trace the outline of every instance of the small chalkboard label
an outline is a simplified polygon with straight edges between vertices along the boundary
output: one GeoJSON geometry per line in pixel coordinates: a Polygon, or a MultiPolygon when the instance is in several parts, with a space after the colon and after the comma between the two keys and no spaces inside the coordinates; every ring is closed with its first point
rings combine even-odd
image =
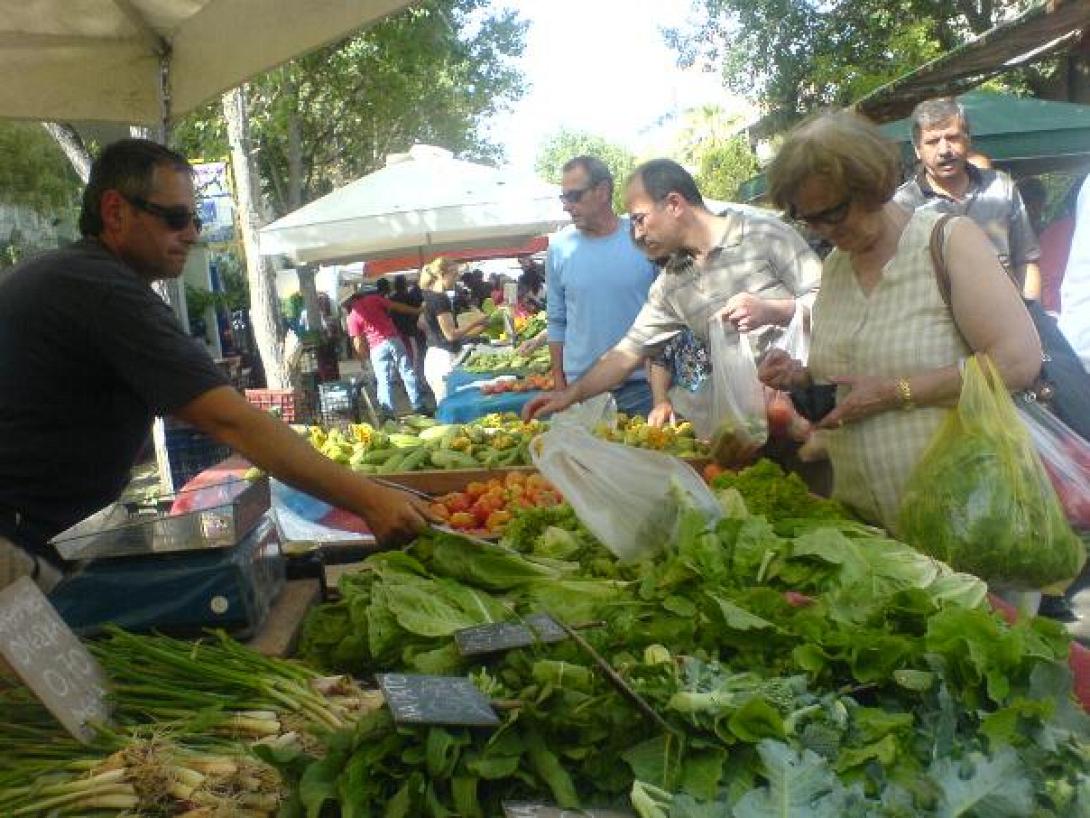
{"type": "Polygon", "coordinates": [[[500,721],[487,699],[468,678],[405,674],[377,674],[376,679],[383,692],[394,719],[398,724],[422,724],[489,727],[499,725],[500,721]]]}
{"type": "Polygon", "coordinates": [[[567,638],[567,634],[548,614],[534,614],[519,622],[491,623],[464,629],[454,632],[455,642],[460,655],[469,656],[492,653],[529,646],[537,642],[550,643],[562,641],[567,638]]]}
{"type": "Polygon", "coordinates": [[[504,802],[503,806],[505,818],[634,818],[632,813],[606,809],[565,809],[552,805],[529,802],[504,802]]]}
{"type": "Polygon", "coordinates": [[[86,743],[95,736],[91,722],[108,723],[110,713],[106,698],[106,677],[98,663],[59,615],[57,611],[31,579],[23,577],[0,591],[0,653],[32,691],[74,737],[86,743]]]}

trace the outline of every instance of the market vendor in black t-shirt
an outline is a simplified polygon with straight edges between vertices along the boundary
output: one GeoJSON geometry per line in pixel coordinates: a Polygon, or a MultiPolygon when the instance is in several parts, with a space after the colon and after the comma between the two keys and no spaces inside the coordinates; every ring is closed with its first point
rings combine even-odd
{"type": "Polygon", "coordinates": [[[153,142],[128,138],[107,147],[93,165],[79,221],[84,239],[65,249],[38,256],[0,275],[0,587],[26,574],[48,589],[59,575],[49,538],[119,497],[156,416],[173,415],[221,441],[284,482],[363,517],[381,544],[398,545],[426,527],[429,517],[426,504],[410,495],[379,486],[322,456],[283,422],[251,406],[219,373],[202,345],[186,335],[170,309],[149,286],[153,280],[178,278],[201,226],[195,212],[192,169],[183,157],[153,142]]]}

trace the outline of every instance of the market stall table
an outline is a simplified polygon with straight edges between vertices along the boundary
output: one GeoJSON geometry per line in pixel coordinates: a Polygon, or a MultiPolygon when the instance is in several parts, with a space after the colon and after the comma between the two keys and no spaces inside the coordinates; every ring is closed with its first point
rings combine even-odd
{"type": "Polygon", "coordinates": [[[443,423],[467,423],[488,414],[510,412],[520,414],[524,406],[532,399],[542,393],[538,390],[519,392],[510,392],[488,395],[470,385],[465,388],[452,392],[438,405],[435,418],[443,423]]]}

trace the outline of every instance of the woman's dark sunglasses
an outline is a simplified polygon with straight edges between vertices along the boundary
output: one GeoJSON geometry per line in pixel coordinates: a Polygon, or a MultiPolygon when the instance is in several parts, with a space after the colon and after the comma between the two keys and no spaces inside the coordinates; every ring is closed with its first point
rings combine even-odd
{"type": "Polygon", "coordinates": [[[842,223],[847,217],[853,200],[850,197],[833,206],[812,214],[799,213],[793,206],[788,208],[788,215],[792,220],[800,221],[812,226],[821,225],[836,226],[842,223]]]}
{"type": "Polygon", "coordinates": [[[181,206],[167,207],[150,202],[140,197],[126,197],[126,200],[136,207],[162,220],[167,227],[174,231],[181,231],[187,229],[191,222],[197,232],[201,231],[203,222],[197,213],[181,206]]]}

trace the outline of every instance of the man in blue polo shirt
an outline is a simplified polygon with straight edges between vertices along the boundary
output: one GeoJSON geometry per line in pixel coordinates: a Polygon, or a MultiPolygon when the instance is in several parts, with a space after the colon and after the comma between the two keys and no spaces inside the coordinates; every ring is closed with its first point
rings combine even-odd
{"type": "MultiPolygon", "coordinates": [[[[628,220],[615,214],[612,203],[613,179],[604,162],[588,155],[570,159],[563,167],[561,200],[573,223],[551,239],[547,258],[548,308],[548,338],[554,379],[558,390],[580,377],[597,359],[621,340],[645,303],[649,288],[656,275],[656,268],[634,244],[628,220]]],[[[644,369],[640,368],[613,392],[619,411],[647,416],[653,404],[644,369]]]]}

